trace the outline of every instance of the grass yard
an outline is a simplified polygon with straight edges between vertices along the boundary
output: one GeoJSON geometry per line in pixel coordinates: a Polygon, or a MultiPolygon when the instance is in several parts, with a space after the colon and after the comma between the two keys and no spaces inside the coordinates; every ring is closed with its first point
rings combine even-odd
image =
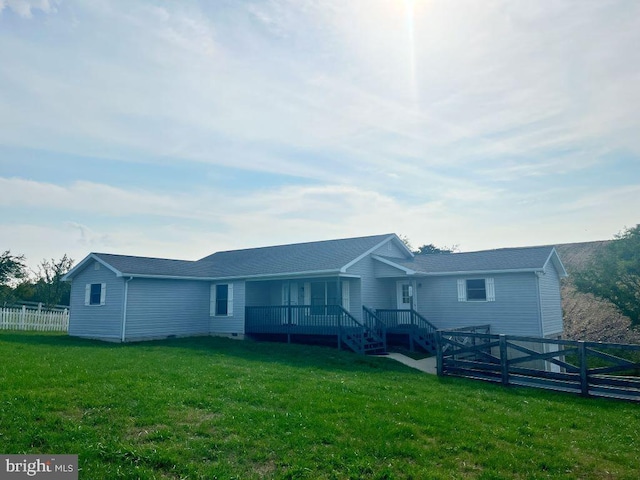
{"type": "Polygon", "coordinates": [[[640,405],[520,388],[507,389],[486,383],[425,375],[384,358],[369,358],[328,348],[208,338],[183,339],[127,345],[107,344],[55,335],[0,332],[0,453],[79,453],[80,479],[122,478],[255,479],[259,478],[354,479],[504,478],[637,479],[640,474],[640,405]]]}

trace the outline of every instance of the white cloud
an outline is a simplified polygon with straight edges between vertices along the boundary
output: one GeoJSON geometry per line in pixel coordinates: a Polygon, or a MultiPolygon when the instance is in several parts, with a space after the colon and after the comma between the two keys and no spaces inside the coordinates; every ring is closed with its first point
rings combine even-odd
{"type": "Polygon", "coordinates": [[[56,11],[56,5],[60,2],[57,0],[0,0],[0,15],[4,8],[10,9],[18,15],[24,18],[31,18],[34,11],[39,10],[45,13],[51,13],[56,11]]]}
{"type": "MultiPolygon", "coordinates": [[[[195,178],[190,192],[106,185],[104,180],[73,171],[65,185],[14,178],[0,171],[0,209],[56,211],[78,245],[167,252],[180,243],[174,233],[186,228],[195,254],[211,253],[202,237],[224,248],[391,231],[409,235],[415,243],[459,244],[464,248],[549,242],[549,232],[565,237],[567,231],[584,232],[585,224],[599,224],[597,238],[615,222],[633,223],[631,194],[611,195],[612,187],[575,184],[601,172],[605,160],[621,151],[631,156],[640,156],[639,67],[635,45],[640,44],[640,4],[601,0],[561,1],[542,7],[532,2],[415,2],[413,21],[409,22],[406,2],[377,0],[338,1],[288,0],[242,3],[172,3],[70,1],[47,21],[13,35],[0,33],[0,145],[76,154],[82,157],[117,158],[125,176],[128,162],[195,162],[313,178],[313,186],[245,187],[243,196],[195,178]],[[162,232],[152,225],[132,235],[132,217],[173,225],[162,232]],[[86,218],[95,212],[95,224],[86,218]]],[[[24,17],[56,11],[56,2],[0,0],[0,6],[24,17]]],[[[635,170],[621,181],[632,191],[640,181],[635,170]]]]}

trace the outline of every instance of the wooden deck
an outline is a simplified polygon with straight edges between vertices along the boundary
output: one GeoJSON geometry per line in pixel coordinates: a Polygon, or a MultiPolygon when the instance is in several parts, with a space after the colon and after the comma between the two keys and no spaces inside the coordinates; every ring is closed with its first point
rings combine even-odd
{"type": "Polygon", "coordinates": [[[357,347],[350,347],[357,351],[386,352],[387,339],[399,336],[406,340],[411,350],[417,347],[429,352],[435,352],[435,327],[413,310],[374,310],[363,307],[363,321],[358,320],[339,305],[310,306],[306,305],[261,306],[246,307],[245,316],[245,332],[249,335],[286,335],[289,342],[303,335],[312,336],[335,336],[339,345],[353,343],[357,347]]]}
{"type": "Polygon", "coordinates": [[[290,305],[292,306],[266,306],[246,307],[245,314],[245,332],[249,335],[270,335],[279,334],[286,335],[288,342],[303,335],[310,336],[336,336],[338,348],[344,345],[358,353],[383,353],[385,349],[384,342],[373,329],[358,320],[340,306],[334,305],[308,306],[290,305]]]}

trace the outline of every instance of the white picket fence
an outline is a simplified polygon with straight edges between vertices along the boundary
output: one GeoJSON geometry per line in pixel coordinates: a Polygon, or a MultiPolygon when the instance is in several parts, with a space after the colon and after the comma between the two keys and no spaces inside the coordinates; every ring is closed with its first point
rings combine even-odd
{"type": "Polygon", "coordinates": [[[41,331],[58,331],[67,332],[69,323],[69,313],[68,309],[60,310],[28,309],[24,306],[21,308],[0,308],[0,330],[18,330],[41,331]]]}

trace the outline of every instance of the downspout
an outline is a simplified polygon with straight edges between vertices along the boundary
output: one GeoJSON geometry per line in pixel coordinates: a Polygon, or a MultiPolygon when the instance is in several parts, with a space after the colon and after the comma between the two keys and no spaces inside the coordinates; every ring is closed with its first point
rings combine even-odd
{"type": "Polygon", "coordinates": [[[127,315],[128,293],[128,284],[134,277],[129,277],[125,282],[124,295],[123,316],[122,327],[121,338],[121,342],[125,342],[126,323],[127,315]]]}

